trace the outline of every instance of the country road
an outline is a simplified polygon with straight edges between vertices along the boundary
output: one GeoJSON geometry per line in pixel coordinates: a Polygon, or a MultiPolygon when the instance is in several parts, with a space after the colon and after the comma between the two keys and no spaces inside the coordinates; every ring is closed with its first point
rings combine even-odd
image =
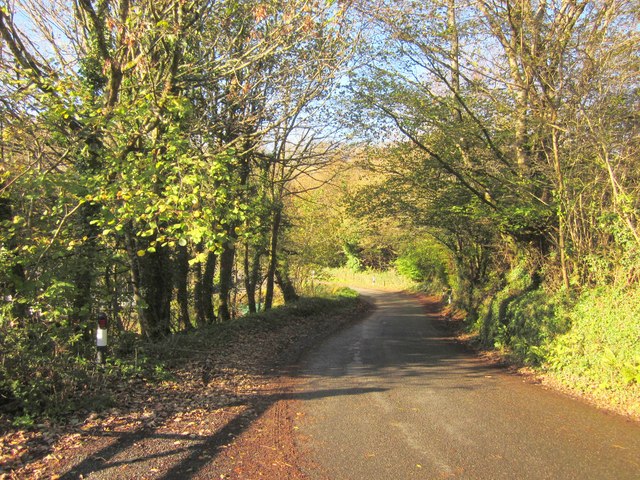
{"type": "Polygon", "coordinates": [[[608,414],[486,363],[455,342],[433,324],[438,312],[428,312],[415,298],[397,293],[362,291],[377,305],[377,310],[366,320],[329,339],[308,356],[303,366],[296,425],[298,447],[310,461],[306,473],[311,479],[354,480],[423,479],[640,479],[640,426],[619,416],[608,414]]]}

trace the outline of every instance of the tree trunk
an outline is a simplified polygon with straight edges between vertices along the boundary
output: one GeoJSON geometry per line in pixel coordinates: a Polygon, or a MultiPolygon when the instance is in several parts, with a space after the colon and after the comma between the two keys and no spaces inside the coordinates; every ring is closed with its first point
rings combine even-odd
{"type": "Polygon", "coordinates": [[[73,307],[72,318],[76,326],[87,339],[91,337],[93,329],[90,320],[93,305],[92,294],[95,277],[95,270],[98,230],[96,226],[91,224],[92,220],[96,217],[99,207],[88,203],[82,206],[80,213],[80,222],[81,230],[78,237],[86,239],[74,251],[74,264],[75,272],[73,278],[75,289],[72,303],[73,307]]]}
{"type": "Polygon", "coordinates": [[[167,249],[162,247],[157,247],[157,251],[153,253],[148,253],[142,258],[143,284],[145,288],[145,308],[147,312],[148,322],[150,326],[150,338],[160,338],[171,333],[171,324],[170,306],[172,295],[172,287],[171,276],[168,268],[171,264],[167,249]]]}
{"type": "Polygon", "coordinates": [[[171,264],[168,252],[165,247],[157,246],[155,252],[146,252],[141,256],[137,255],[139,251],[144,250],[147,245],[146,241],[141,242],[127,232],[126,237],[127,250],[131,268],[134,295],[137,307],[142,334],[153,340],[161,338],[171,333],[170,317],[170,306],[172,295],[172,288],[173,284],[169,268],[171,264]]]}
{"type": "MultiPolygon", "coordinates": [[[[451,87],[457,100],[460,96],[460,66],[459,64],[460,56],[459,35],[457,26],[456,11],[456,0],[449,0],[448,5],[448,14],[447,18],[448,32],[450,36],[451,52],[451,87]]],[[[456,105],[454,108],[456,113],[456,118],[458,122],[462,122],[462,111],[460,107],[456,105]]]]}
{"type": "Polygon", "coordinates": [[[110,297],[109,316],[113,320],[118,331],[124,331],[124,326],[122,323],[120,316],[120,305],[119,301],[120,293],[120,285],[118,282],[117,264],[109,263],[106,268],[105,273],[105,287],[110,297]]]}
{"type": "Polygon", "coordinates": [[[179,307],[179,318],[178,323],[179,327],[186,331],[193,328],[190,318],[189,311],[189,298],[188,287],[189,265],[189,258],[187,246],[178,246],[177,251],[174,274],[175,274],[176,297],[179,307]]]}
{"type": "Polygon", "coordinates": [[[231,301],[230,295],[233,288],[233,270],[235,259],[235,246],[236,238],[228,240],[220,257],[219,293],[219,302],[218,317],[220,321],[227,321],[231,319],[231,309],[230,305],[231,301]]]}
{"type": "Polygon", "coordinates": [[[279,231],[282,218],[282,207],[277,206],[274,214],[272,226],[269,264],[266,280],[265,310],[268,310],[272,308],[274,292],[274,285],[277,266],[277,248],[279,231]]]}
{"type": "MultiPolygon", "coordinates": [[[[560,159],[558,132],[554,129],[551,134],[552,144],[552,155],[555,173],[556,177],[557,199],[558,204],[557,208],[558,224],[558,245],[560,256],[561,269],[563,286],[568,290],[570,287],[566,240],[567,236],[566,220],[565,201],[566,191],[563,171],[560,159]]],[[[555,123],[556,119],[555,114],[552,119],[555,123]]]]}
{"type": "Polygon", "coordinates": [[[299,299],[299,297],[295,290],[293,283],[289,277],[286,269],[276,268],[275,272],[275,276],[279,287],[282,292],[284,299],[286,304],[294,302],[299,299]]]}
{"type": "MultiPolygon", "coordinates": [[[[11,262],[11,265],[8,284],[1,287],[13,298],[12,311],[13,315],[18,319],[25,319],[28,311],[28,306],[26,303],[17,301],[16,297],[20,295],[20,289],[26,282],[24,267],[19,262],[11,262]]],[[[0,198],[0,222],[11,221],[13,218],[13,210],[10,199],[0,198]]],[[[6,239],[8,249],[13,250],[17,246],[13,235],[6,239]]]]}
{"type": "Polygon", "coordinates": [[[217,256],[212,252],[208,252],[203,278],[202,292],[203,294],[202,302],[205,318],[207,324],[212,324],[216,322],[216,318],[213,301],[214,289],[214,279],[217,260],[217,256]]]}
{"type": "Polygon", "coordinates": [[[247,242],[245,249],[244,267],[245,281],[245,286],[247,297],[248,308],[250,313],[256,313],[258,310],[256,300],[256,291],[260,273],[260,261],[261,255],[260,250],[257,246],[252,258],[250,255],[249,243],[247,242]]]}
{"type": "Polygon", "coordinates": [[[513,10],[508,21],[504,22],[498,10],[492,10],[490,2],[478,2],[478,6],[483,13],[490,26],[493,33],[502,46],[503,50],[508,62],[515,99],[514,118],[514,148],[519,173],[523,176],[527,175],[530,164],[528,144],[528,128],[529,112],[531,100],[530,95],[533,77],[530,71],[532,65],[528,62],[520,62],[526,54],[523,50],[524,41],[522,27],[520,22],[525,12],[521,9],[513,10]]]}
{"type": "MultiPolygon", "coordinates": [[[[224,246],[224,249],[220,257],[219,292],[219,300],[218,319],[221,321],[227,321],[232,318],[231,299],[231,293],[234,287],[233,271],[235,260],[235,251],[238,239],[235,229],[240,225],[235,221],[231,221],[228,226],[227,235],[227,241],[224,246]]],[[[251,167],[248,154],[254,145],[244,145],[242,150],[245,154],[241,154],[237,157],[240,161],[237,172],[238,176],[238,185],[242,190],[247,184],[251,167]]],[[[232,126],[228,131],[232,132],[231,138],[237,138],[236,132],[232,126]]]]}
{"type": "Polygon", "coordinates": [[[216,319],[213,305],[214,283],[215,269],[217,260],[217,256],[212,252],[208,252],[203,271],[201,266],[198,266],[196,284],[194,293],[197,319],[197,325],[202,326],[215,323],[216,319]]]}

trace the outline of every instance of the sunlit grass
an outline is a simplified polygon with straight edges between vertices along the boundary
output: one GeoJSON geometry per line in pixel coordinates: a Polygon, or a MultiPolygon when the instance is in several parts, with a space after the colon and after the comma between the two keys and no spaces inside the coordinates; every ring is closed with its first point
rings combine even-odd
{"type": "Polygon", "coordinates": [[[347,268],[332,268],[323,271],[322,280],[323,283],[334,286],[346,286],[358,288],[369,288],[387,290],[413,290],[417,288],[418,284],[392,270],[386,271],[368,270],[360,272],[356,272],[347,268]]]}

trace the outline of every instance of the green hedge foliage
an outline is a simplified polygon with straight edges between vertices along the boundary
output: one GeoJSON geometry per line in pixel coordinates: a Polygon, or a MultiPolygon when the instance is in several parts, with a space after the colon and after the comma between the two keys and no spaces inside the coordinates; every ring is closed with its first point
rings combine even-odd
{"type": "Polygon", "coordinates": [[[522,270],[514,269],[509,276],[505,287],[487,299],[473,327],[483,347],[496,348],[521,364],[536,367],[572,389],[585,393],[610,405],[618,405],[631,412],[640,413],[640,286],[586,289],[578,298],[571,299],[561,293],[551,294],[538,285],[522,270]]]}

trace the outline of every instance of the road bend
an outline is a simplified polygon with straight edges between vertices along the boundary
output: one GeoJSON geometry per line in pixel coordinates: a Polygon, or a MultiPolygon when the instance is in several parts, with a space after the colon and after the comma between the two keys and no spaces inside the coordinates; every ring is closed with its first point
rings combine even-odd
{"type": "Polygon", "coordinates": [[[449,479],[640,479],[640,425],[622,417],[601,411],[581,402],[527,381],[498,367],[489,365],[456,342],[435,325],[436,312],[430,313],[413,297],[398,293],[364,291],[378,308],[367,319],[330,339],[309,355],[304,364],[296,419],[297,443],[309,461],[307,474],[311,479],[354,480],[449,479]]]}

